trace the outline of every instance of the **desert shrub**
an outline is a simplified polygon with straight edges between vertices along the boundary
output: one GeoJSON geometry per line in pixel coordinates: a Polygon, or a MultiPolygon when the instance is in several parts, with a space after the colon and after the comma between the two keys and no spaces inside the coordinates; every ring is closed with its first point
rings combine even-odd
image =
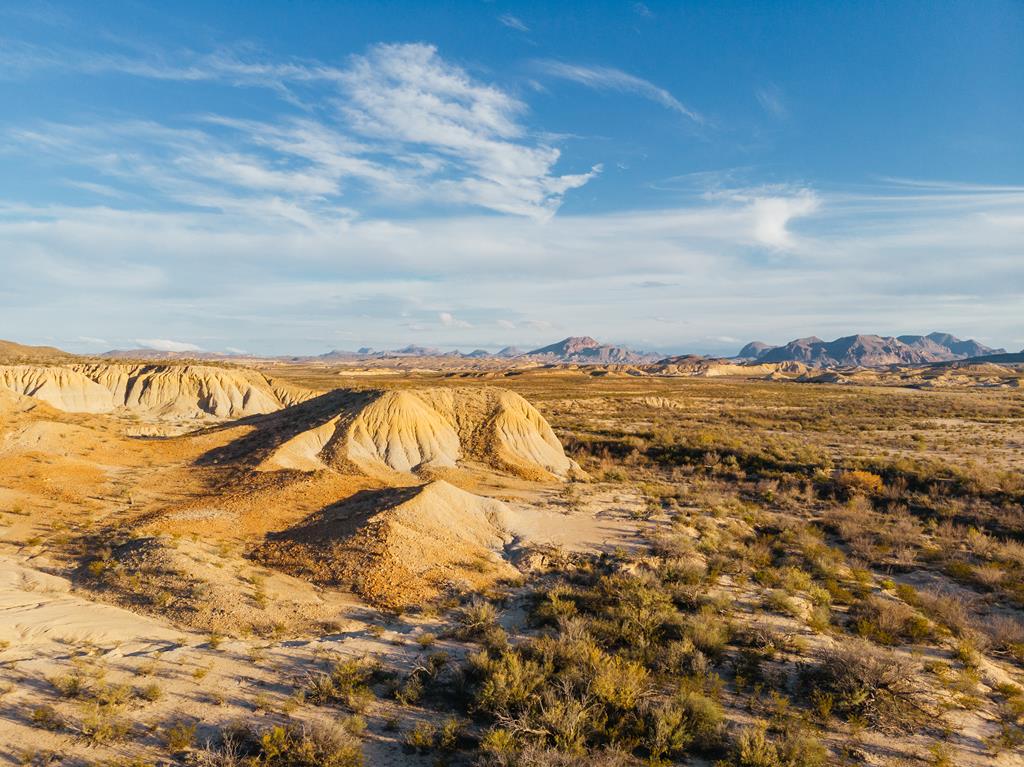
{"type": "Polygon", "coordinates": [[[606,705],[625,710],[633,710],[649,690],[648,673],[643,664],[616,656],[610,656],[602,653],[595,656],[591,688],[595,696],[606,705]]]}
{"type": "Polygon", "coordinates": [[[814,604],[805,617],[805,621],[808,627],[817,633],[826,633],[831,628],[832,622],[832,613],[829,605],[825,604],[814,604]]]}
{"type": "Polygon", "coordinates": [[[532,620],[539,625],[557,625],[560,620],[573,616],[577,613],[577,606],[573,597],[575,592],[566,585],[559,584],[554,586],[545,593],[540,594],[532,609],[531,616],[532,620]]]}
{"type": "Polygon", "coordinates": [[[860,718],[875,726],[901,730],[909,728],[919,721],[924,713],[921,691],[915,681],[914,666],[889,651],[877,648],[863,641],[855,640],[825,652],[819,664],[805,672],[803,681],[808,687],[810,694],[827,694],[832,696],[832,712],[847,718],[860,718]]]}
{"type": "Polygon", "coordinates": [[[835,480],[836,489],[845,497],[850,497],[858,495],[876,495],[882,492],[884,485],[882,477],[869,471],[861,470],[854,470],[840,472],[835,480]]]}
{"type": "Polygon", "coordinates": [[[429,654],[425,660],[417,663],[397,685],[394,690],[394,697],[405,706],[417,703],[427,691],[429,686],[433,685],[448,664],[449,660],[447,653],[440,651],[429,654]]]}
{"type": "Polygon", "coordinates": [[[855,605],[850,612],[857,634],[881,644],[894,645],[903,640],[919,642],[930,636],[932,632],[930,623],[905,603],[875,595],[873,595],[855,605]]]}
{"type": "Polygon", "coordinates": [[[137,691],[138,696],[142,699],[150,702],[154,702],[160,699],[163,695],[163,690],[158,683],[153,682],[144,686],[137,691]]]}
{"type": "Polygon", "coordinates": [[[127,737],[131,729],[131,722],[121,715],[119,707],[110,705],[105,705],[96,701],[90,701],[86,705],[78,725],[78,730],[81,736],[92,743],[103,743],[122,740],[127,737]]]}
{"type": "Polygon", "coordinates": [[[994,652],[1007,654],[1024,663],[1024,623],[1012,617],[1003,615],[988,616],[984,623],[984,629],[991,643],[991,648],[994,652]]]}
{"type": "Polygon", "coordinates": [[[764,599],[764,603],[767,608],[778,613],[793,615],[794,617],[798,617],[802,614],[798,602],[785,591],[781,589],[772,589],[765,594],[764,599]]]}
{"type": "Polygon", "coordinates": [[[709,608],[702,608],[699,613],[687,620],[685,630],[687,636],[700,651],[713,658],[721,655],[733,632],[732,626],[723,618],[709,608]]]}
{"type": "Polygon", "coordinates": [[[182,721],[177,721],[167,727],[164,733],[165,742],[169,751],[173,753],[176,753],[188,750],[193,746],[197,727],[196,723],[189,723],[182,721]]]}
{"type": "Polygon", "coordinates": [[[609,619],[601,624],[606,639],[613,644],[634,648],[641,653],[659,642],[666,623],[676,616],[676,610],[669,596],[653,574],[645,572],[635,575],[618,574],[604,577],[598,585],[599,598],[602,602],[603,614],[609,619]]]}
{"type": "Polygon", "coordinates": [[[916,604],[928,616],[944,625],[954,634],[958,636],[964,635],[969,629],[971,621],[971,606],[966,598],[956,593],[921,589],[916,594],[916,604]]]}
{"type": "Polygon", "coordinates": [[[693,735],[687,725],[684,713],[680,707],[668,702],[661,702],[648,708],[645,719],[646,730],[644,736],[644,744],[648,750],[651,763],[658,764],[668,757],[672,757],[684,752],[693,740],[693,735]]]}
{"type": "Polygon", "coordinates": [[[78,671],[49,679],[52,685],[62,697],[69,698],[77,698],[84,697],[89,690],[90,685],[87,679],[78,671]]]}
{"type": "Polygon", "coordinates": [[[498,612],[492,603],[482,599],[475,599],[469,604],[459,610],[457,617],[458,626],[456,634],[460,639],[478,639],[485,638],[490,631],[497,628],[498,612]]]}
{"type": "Polygon", "coordinates": [[[526,706],[531,699],[544,683],[551,669],[546,669],[537,661],[523,657],[518,650],[510,650],[503,653],[497,658],[493,659],[482,653],[472,657],[471,661],[481,679],[476,695],[475,704],[481,710],[506,718],[513,712],[526,706]]]}
{"type": "Polygon", "coordinates": [[[364,711],[374,697],[369,683],[380,673],[380,665],[374,661],[363,658],[351,658],[337,661],[328,673],[322,673],[311,676],[308,680],[303,691],[307,700],[318,705],[339,704],[355,712],[364,711]]]}
{"type": "Polygon", "coordinates": [[[406,735],[404,739],[405,745],[410,749],[424,753],[434,748],[437,735],[437,730],[435,726],[428,722],[422,721],[417,723],[406,735]]]}
{"type": "Polygon", "coordinates": [[[766,722],[759,722],[740,731],[735,740],[729,761],[725,763],[733,767],[823,767],[828,763],[828,751],[816,736],[802,728],[787,728],[781,737],[774,738],[770,736],[766,722]]]}
{"type": "Polygon", "coordinates": [[[32,725],[39,728],[52,731],[60,730],[64,725],[64,719],[55,708],[49,705],[42,705],[33,708],[29,715],[29,720],[32,725]]]}
{"type": "Polygon", "coordinates": [[[190,761],[199,767],[362,767],[364,758],[357,740],[341,728],[311,727],[293,724],[259,730],[243,725],[232,725],[222,731],[217,743],[211,743],[193,755],[190,761]]]}
{"type": "Polygon", "coordinates": [[[362,752],[357,741],[342,730],[319,728],[309,728],[295,725],[271,727],[259,737],[260,759],[259,764],[268,767],[358,767],[363,764],[362,752]]]}
{"type": "Polygon", "coordinates": [[[663,760],[681,755],[691,746],[704,749],[716,748],[721,740],[724,716],[721,706],[714,700],[696,692],[688,692],[671,699],[649,702],[643,707],[644,731],[641,740],[650,763],[661,764],[663,760]]]}
{"type": "Polygon", "coordinates": [[[724,713],[721,705],[714,699],[698,692],[693,691],[680,694],[676,702],[684,713],[684,720],[692,734],[695,743],[702,748],[709,749],[716,747],[719,743],[722,736],[724,723],[724,713]]]}
{"type": "Polygon", "coordinates": [[[456,717],[452,716],[445,719],[438,731],[438,747],[443,750],[448,751],[455,750],[464,733],[465,726],[463,721],[456,717]]]}

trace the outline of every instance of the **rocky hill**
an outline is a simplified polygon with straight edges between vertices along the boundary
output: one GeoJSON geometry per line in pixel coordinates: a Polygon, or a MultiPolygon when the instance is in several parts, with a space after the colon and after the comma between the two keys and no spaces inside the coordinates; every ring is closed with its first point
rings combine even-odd
{"type": "Polygon", "coordinates": [[[657,356],[634,351],[625,347],[603,344],[588,336],[581,337],[568,337],[556,343],[527,352],[524,356],[578,364],[635,364],[655,361],[657,356]]]}
{"type": "Polygon", "coordinates": [[[792,340],[783,346],[771,347],[759,342],[748,343],[739,353],[739,357],[765,363],[773,363],[794,361],[817,367],[879,367],[891,365],[911,365],[950,361],[1006,352],[1001,349],[993,349],[973,340],[962,340],[946,333],[932,333],[925,336],[910,336],[889,337],[874,335],[854,335],[826,341],[814,336],[792,340]]]}
{"type": "Polygon", "coordinates": [[[68,359],[73,356],[55,347],[43,346],[30,346],[0,339],[0,362],[5,363],[34,362],[42,362],[68,359]]]}

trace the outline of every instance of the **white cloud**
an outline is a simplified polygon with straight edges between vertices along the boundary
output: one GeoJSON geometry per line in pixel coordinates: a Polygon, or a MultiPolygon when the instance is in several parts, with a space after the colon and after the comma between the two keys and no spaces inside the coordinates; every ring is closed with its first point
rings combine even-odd
{"type": "Polygon", "coordinates": [[[201,347],[194,344],[172,340],[158,339],[135,339],[135,343],[142,348],[170,352],[189,352],[202,351],[201,347]]]}
{"type": "MultiPolygon", "coordinates": [[[[281,98],[261,121],[223,114],[179,117],[173,126],[125,119],[73,125],[35,124],[8,135],[25,157],[65,162],[69,184],[110,199],[108,206],[79,193],[87,205],[0,203],[0,327],[13,337],[66,336],[68,317],[89,317],[88,332],[117,339],[131,326],[142,344],[196,351],[198,346],[149,336],[198,339],[209,348],[236,346],[262,352],[324,351],[333,345],[342,322],[354,344],[393,349],[411,330],[478,347],[501,341],[541,345],[571,331],[613,341],[654,338],[650,345],[675,348],[759,336],[778,342],[799,335],[936,327],[1006,342],[1019,337],[1024,278],[1024,187],[890,179],[872,191],[813,190],[803,185],[739,188],[738,173],[695,174],[672,183],[674,207],[553,217],[567,191],[582,185],[596,172],[562,174],[557,138],[532,131],[526,105],[510,91],[450,63],[428,44],[379,46],[334,68],[312,61],[260,62],[235,53],[170,57],[80,57],[10,48],[0,51],[0,67],[21,57],[8,76],[43,66],[268,88],[281,98]]],[[[637,93],[678,113],[697,116],[663,88],[618,70],[555,63],[553,74],[598,89],[637,93]]]]}
{"type": "Polygon", "coordinates": [[[755,91],[755,95],[762,108],[769,114],[778,119],[786,119],[789,115],[789,111],[785,103],[781,89],[775,85],[772,84],[759,88],[755,91]]]}
{"type": "Polygon", "coordinates": [[[77,188],[95,195],[111,198],[121,198],[124,196],[122,192],[108,185],[85,181],[71,180],[67,180],[65,183],[68,187],[77,188]]]}
{"type": "Polygon", "coordinates": [[[78,336],[76,340],[82,343],[97,346],[110,347],[110,342],[104,339],[90,336],[78,336]]]}
{"type": "Polygon", "coordinates": [[[447,328],[469,328],[474,327],[470,323],[463,320],[457,319],[454,315],[449,312],[440,312],[438,316],[442,325],[447,328]]]}
{"type": "Polygon", "coordinates": [[[792,244],[793,238],[787,226],[794,219],[810,215],[819,209],[820,201],[816,194],[808,190],[802,190],[794,196],[757,197],[752,200],[751,207],[754,219],[753,229],[754,237],[763,244],[777,248],[786,248],[792,244]]]}
{"type": "Polygon", "coordinates": [[[576,82],[596,90],[609,90],[632,93],[657,103],[698,123],[702,123],[704,119],[699,113],[686,106],[666,90],[648,81],[615,68],[604,66],[588,66],[573,64],[552,60],[540,60],[533,63],[547,75],[576,82]]]}
{"type": "Polygon", "coordinates": [[[392,204],[428,202],[482,208],[541,219],[549,218],[559,208],[566,193],[587,183],[601,170],[598,165],[579,173],[555,173],[561,150],[531,133],[523,122],[528,107],[501,87],[475,79],[461,68],[444,60],[434,46],[416,43],[376,45],[338,69],[313,62],[265,62],[245,60],[227,51],[207,55],[179,54],[185,61],[63,54],[44,51],[22,52],[22,65],[75,66],[87,73],[118,72],[146,78],[220,82],[269,88],[294,101],[293,88],[315,83],[331,91],[303,116],[257,121],[210,114],[181,129],[137,120],[79,125],[43,124],[10,133],[15,141],[73,164],[89,166],[102,175],[102,182],[90,180],[91,191],[116,190],[110,183],[145,183],[177,202],[227,208],[234,204],[253,205],[253,199],[236,200],[239,194],[264,197],[266,212],[302,220],[313,207],[334,206],[355,182],[392,204]]]}
{"type": "Polygon", "coordinates": [[[326,213],[313,215],[307,225],[246,210],[153,212],[92,207],[0,205],[0,251],[15,257],[0,260],[0,324],[14,337],[67,334],[66,316],[89,316],[92,335],[119,338],[129,317],[138,337],[200,338],[207,347],[237,346],[260,352],[326,351],[340,322],[354,335],[353,345],[393,349],[414,329],[426,340],[488,347],[501,342],[538,345],[578,331],[606,340],[655,339],[649,346],[697,351],[713,337],[783,341],[801,335],[940,328],[964,336],[988,336],[1001,347],[1020,337],[1020,306],[1024,298],[1024,189],[931,191],[901,186],[856,193],[768,187],[717,192],[667,209],[596,215],[560,215],[547,222],[488,216],[337,220],[326,213]],[[129,263],[139,275],[158,269],[162,279],[150,284],[94,279],[84,291],[78,278],[115,275],[129,263]],[[459,297],[447,327],[437,307],[449,306],[453,296],[459,297]],[[69,267],[58,280],[50,269],[56,258],[69,267]],[[675,283],[669,290],[641,287],[642,282],[675,283]],[[472,318],[472,328],[457,326],[463,316],[472,318]]]}
{"type": "Polygon", "coordinates": [[[543,144],[531,145],[524,142],[525,130],[518,120],[527,107],[499,88],[474,81],[465,71],[443,61],[433,46],[420,44],[374,46],[365,56],[354,57],[344,79],[349,99],[341,108],[355,130],[368,137],[401,141],[412,155],[437,162],[451,175],[431,187],[455,202],[478,204],[502,212],[545,218],[555,211],[566,191],[583,185],[599,171],[596,167],[583,174],[556,176],[551,172],[560,155],[559,149],[543,144]]]}
{"type": "Polygon", "coordinates": [[[506,13],[498,17],[498,21],[505,26],[521,32],[530,32],[529,28],[522,20],[511,14],[506,13]]]}

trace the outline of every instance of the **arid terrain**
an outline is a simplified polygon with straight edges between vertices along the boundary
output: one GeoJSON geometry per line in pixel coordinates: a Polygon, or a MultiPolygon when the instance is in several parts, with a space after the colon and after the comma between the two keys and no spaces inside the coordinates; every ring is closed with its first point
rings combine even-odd
{"type": "Polygon", "coordinates": [[[821,370],[794,361],[741,363],[694,358],[586,365],[563,362],[416,358],[281,360],[90,359],[9,344],[0,353],[0,765],[152,765],[721,765],[725,767],[812,767],[816,765],[1024,765],[1024,400],[1020,363],[962,362],[821,370]]]}

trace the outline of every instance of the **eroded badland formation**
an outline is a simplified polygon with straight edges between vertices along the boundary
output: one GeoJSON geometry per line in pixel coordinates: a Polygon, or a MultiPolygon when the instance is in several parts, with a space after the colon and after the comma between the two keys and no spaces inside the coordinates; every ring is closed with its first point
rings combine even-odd
{"type": "Polygon", "coordinates": [[[580,338],[517,355],[362,354],[286,360],[79,358],[56,350],[0,344],[0,764],[133,765],[733,765],[1024,765],[1024,422],[1021,361],[972,345],[935,362],[958,339],[908,337],[750,347],[744,359],[654,358],[580,338]]]}

